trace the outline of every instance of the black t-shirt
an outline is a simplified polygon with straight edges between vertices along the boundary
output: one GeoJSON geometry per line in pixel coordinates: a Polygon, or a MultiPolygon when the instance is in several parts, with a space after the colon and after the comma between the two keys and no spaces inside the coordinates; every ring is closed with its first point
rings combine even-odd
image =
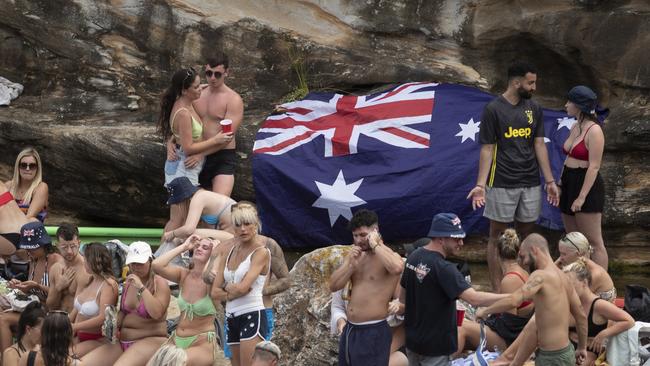
{"type": "Polygon", "coordinates": [[[406,289],[405,329],[406,333],[406,347],[419,354],[430,357],[451,355],[457,350],[456,300],[461,293],[470,287],[455,265],[445,260],[439,252],[431,251],[424,248],[420,248],[411,254],[406,261],[406,266],[401,279],[401,286],[406,289]]]}
{"type": "Polygon", "coordinates": [[[542,108],[536,103],[529,99],[521,99],[517,105],[510,104],[504,97],[500,95],[485,106],[482,116],[479,135],[480,144],[495,144],[496,153],[491,165],[487,186],[506,188],[532,187],[540,185],[539,170],[534,147],[534,138],[539,137],[544,137],[543,115],[542,108]]]}

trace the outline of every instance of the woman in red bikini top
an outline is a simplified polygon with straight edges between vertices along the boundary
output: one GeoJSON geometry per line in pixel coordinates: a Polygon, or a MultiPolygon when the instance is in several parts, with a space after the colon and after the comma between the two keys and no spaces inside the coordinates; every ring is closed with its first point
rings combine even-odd
{"type": "Polygon", "coordinates": [[[604,135],[595,113],[597,102],[596,94],[589,88],[585,86],[576,86],[568,93],[568,100],[565,106],[568,115],[575,118],[577,122],[573,126],[569,135],[563,146],[564,151],[567,156],[565,162],[561,180],[561,187],[560,208],[566,232],[579,231],[586,236],[594,250],[592,260],[607,269],[608,259],[601,232],[602,213],[604,206],[604,184],[599,172],[603,156],[604,144],[604,135]]]}

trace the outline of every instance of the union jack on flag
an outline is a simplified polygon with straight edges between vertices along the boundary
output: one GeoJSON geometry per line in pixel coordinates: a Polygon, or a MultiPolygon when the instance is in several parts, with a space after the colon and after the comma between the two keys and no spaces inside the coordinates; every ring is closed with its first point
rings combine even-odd
{"type": "Polygon", "coordinates": [[[429,147],[430,134],[408,126],[430,122],[434,104],[435,83],[407,83],[389,91],[366,96],[346,96],[339,94],[312,94],[305,100],[285,104],[281,107],[286,109],[283,114],[269,116],[259,132],[275,135],[255,141],[253,152],[275,155],[279,155],[311,141],[320,136],[324,137],[324,156],[328,157],[355,154],[359,151],[359,137],[363,135],[396,147],[425,149],[429,147]]]}
{"type": "MultiPolygon", "coordinates": [[[[347,225],[354,211],[364,208],[378,212],[381,235],[387,241],[415,239],[427,235],[434,214],[453,211],[462,220],[464,229],[469,233],[485,230],[487,222],[480,211],[474,211],[466,197],[476,182],[480,146],[478,136],[483,108],[494,96],[474,88],[459,85],[417,82],[399,85],[388,90],[368,95],[356,96],[331,93],[311,93],[300,101],[284,104],[281,113],[269,116],[258,131],[253,149],[253,178],[256,200],[264,234],[273,238],[285,247],[302,248],[351,243],[352,239],[347,225]]],[[[544,110],[544,123],[552,166],[557,179],[562,166],[561,146],[569,131],[557,122],[567,118],[564,112],[544,110]]],[[[548,227],[561,226],[559,212],[544,205],[541,220],[548,227]]]]}

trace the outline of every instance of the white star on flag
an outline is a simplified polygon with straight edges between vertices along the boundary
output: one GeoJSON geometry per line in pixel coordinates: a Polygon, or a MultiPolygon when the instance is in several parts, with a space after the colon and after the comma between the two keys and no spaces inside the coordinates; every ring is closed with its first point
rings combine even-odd
{"type": "Polygon", "coordinates": [[[572,127],[576,122],[575,118],[562,117],[564,118],[557,118],[558,124],[557,130],[560,130],[561,128],[565,127],[570,130],[572,127]]]}
{"type": "Polygon", "coordinates": [[[549,138],[545,137],[544,138],[544,143],[550,143],[551,141],[549,138]]]}
{"type": "Polygon", "coordinates": [[[461,143],[465,142],[465,140],[470,139],[473,141],[477,141],[475,139],[476,133],[478,133],[480,129],[479,126],[481,122],[480,121],[476,122],[473,121],[473,117],[465,124],[459,123],[461,131],[454,136],[462,137],[461,143]]]}
{"type": "Polygon", "coordinates": [[[355,195],[364,178],[350,184],[346,184],[342,169],[339,173],[333,184],[331,185],[315,181],[321,195],[312,205],[314,207],[323,208],[328,210],[331,225],[332,227],[340,215],[349,220],[353,217],[352,212],[350,208],[361,205],[367,202],[355,195]]]}

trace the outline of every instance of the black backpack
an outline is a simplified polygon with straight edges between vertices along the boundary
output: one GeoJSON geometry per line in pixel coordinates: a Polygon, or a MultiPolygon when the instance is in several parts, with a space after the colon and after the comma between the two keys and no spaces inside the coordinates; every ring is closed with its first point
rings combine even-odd
{"type": "Polygon", "coordinates": [[[626,288],[624,310],[628,312],[636,321],[646,322],[650,322],[650,291],[648,288],[638,285],[627,285],[626,288]]]}

